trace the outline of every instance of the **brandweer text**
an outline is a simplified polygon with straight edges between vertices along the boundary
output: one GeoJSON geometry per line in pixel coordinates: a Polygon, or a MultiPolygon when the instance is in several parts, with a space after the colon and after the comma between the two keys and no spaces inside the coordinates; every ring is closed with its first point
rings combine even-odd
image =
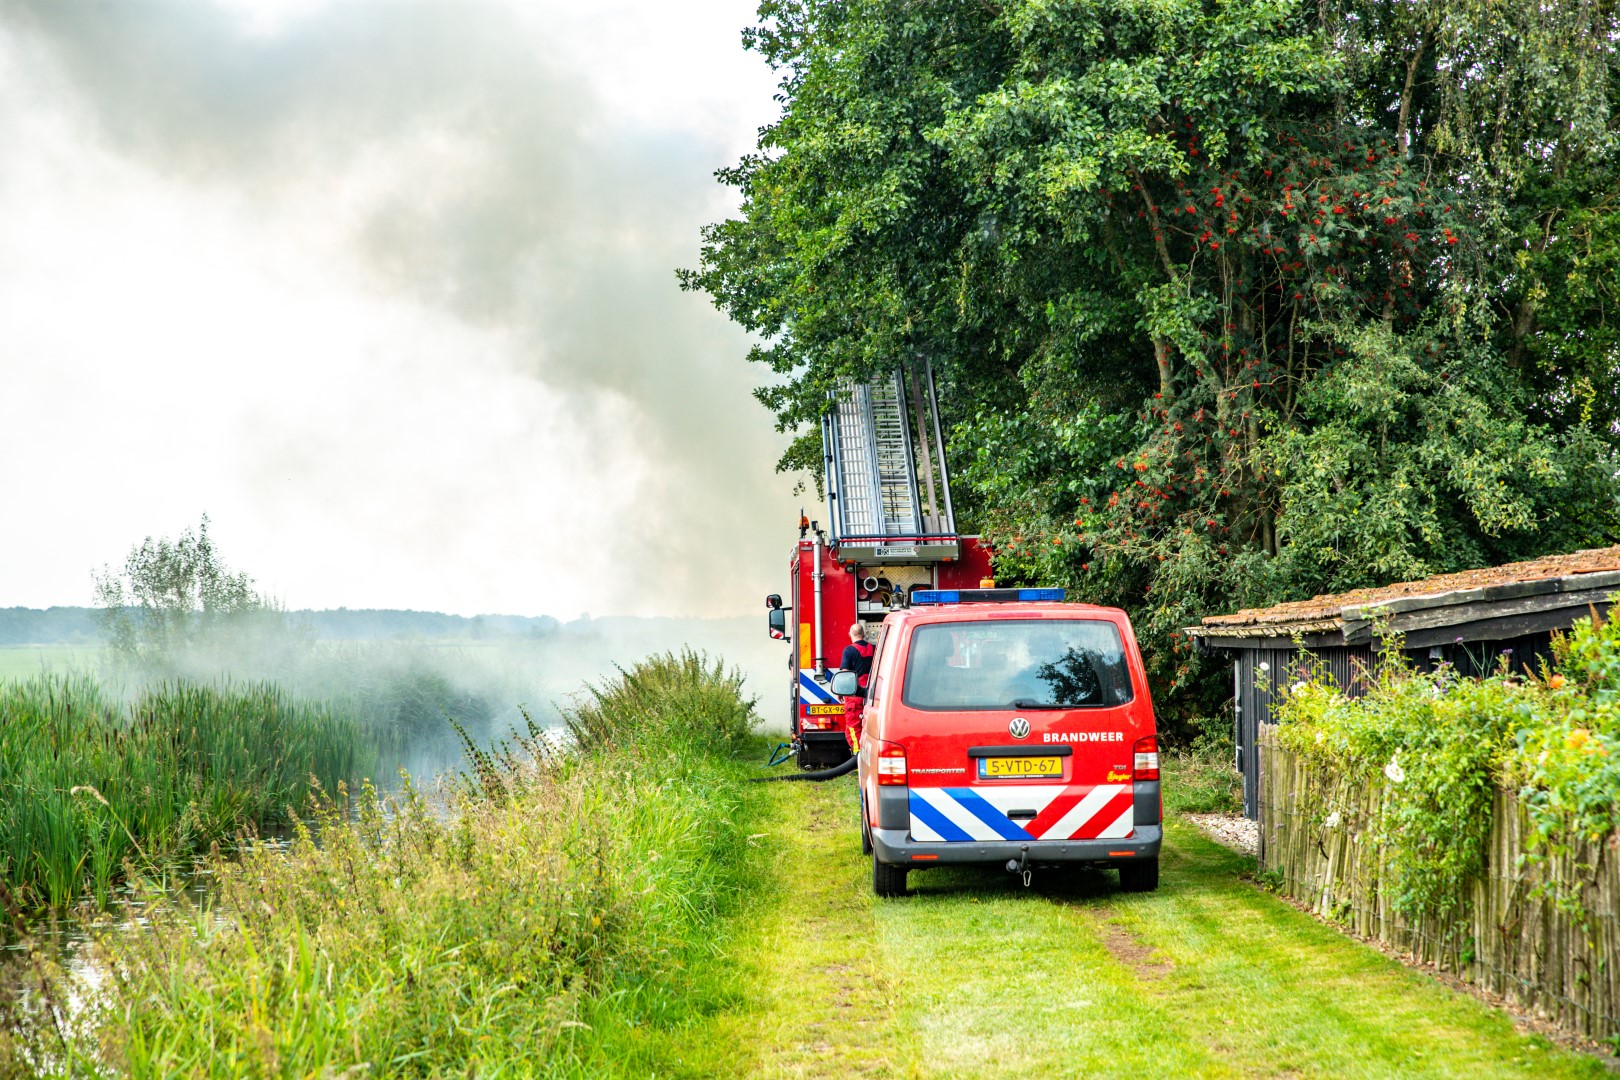
{"type": "Polygon", "coordinates": [[[1124,742],[1124,732],[1082,732],[1080,733],[1043,733],[1042,740],[1046,743],[1116,742],[1124,742]]]}

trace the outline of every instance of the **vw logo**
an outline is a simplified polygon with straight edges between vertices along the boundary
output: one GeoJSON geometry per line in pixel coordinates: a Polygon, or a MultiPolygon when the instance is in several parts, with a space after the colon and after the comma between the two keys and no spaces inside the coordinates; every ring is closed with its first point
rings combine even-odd
{"type": "Polygon", "coordinates": [[[1030,725],[1027,719],[1022,717],[1016,717],[1009,723],[1009,731],[1012,737],[1020,740],[1026,738],[1030,732],[1030,725]]]}

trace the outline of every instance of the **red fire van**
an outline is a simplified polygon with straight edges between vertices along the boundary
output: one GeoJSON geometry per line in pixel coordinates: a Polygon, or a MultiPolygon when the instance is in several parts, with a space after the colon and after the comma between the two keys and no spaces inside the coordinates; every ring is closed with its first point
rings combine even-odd
{"type": "Polygon", "coordinates": [[[964,863],[1001,864],[1025,877],[1040,867],[1082,864],[1117,868],[1125,891],[1148,891],[1157,887],[1162,815],[1155,720],[1140,655],[1128,617],[1119,609],[1065,603],[1059,589],[965,589],[916,592],[909,608],[886,617],[872,672],[859,758],[863,846],[872,854],[874,891],[881,896],[903,895],[909,870],[964,863]]]}

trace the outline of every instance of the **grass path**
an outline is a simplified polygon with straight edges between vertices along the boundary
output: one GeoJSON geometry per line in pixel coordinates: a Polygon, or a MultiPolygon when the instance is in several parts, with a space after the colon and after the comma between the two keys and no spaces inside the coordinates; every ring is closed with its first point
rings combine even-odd
{"type": "Polygon", "coordinates": [[[774,809],[758,839],[772,854],[765,877],[775,890],[739,920],[735,939],[721,946],[736,998],[747,1006],[715,1016],[713,1029],[688,1042],[730,1048],[721,1058],[701,1063],[695,1073],[768,1077],[921,1076],[915,1065],[920,1047],[900,1013],[901,986],[880,952],[872,948],[877,901],[863,885],[858,842],[850,827],[855,815],[844,792],[813,784],[771,784],[774,809]]]}
{"type": "Polygon", "coordinates": [[[772,890],[755,898],[718,944],[727,1005],[680,1035],[679,1073],[796,1077],[1293,1076],[1374,1077],[1605,1076],[1601,1064],[1516,1032],[1506,1017],[1349,939],[1239,879],[1251,862],[1216,845],[1188,826],[1172,825],[1158,893],[1126,897],[1103,872],[1045,877],[1027,891],[1005,872],[936,870],[912,875],[913,897],[878,903],[869,892],[869,861],[859,853],[853,784],[772,784],[775,811],[760,842],[772,852],[772,890]]]}

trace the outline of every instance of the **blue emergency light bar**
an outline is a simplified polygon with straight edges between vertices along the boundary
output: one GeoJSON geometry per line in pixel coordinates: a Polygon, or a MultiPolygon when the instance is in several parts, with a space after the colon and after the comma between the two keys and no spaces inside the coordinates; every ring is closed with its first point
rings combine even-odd
{"type": "Polygon", "coordinates": [[[918,605],[987,602],[1063,602],[1067,596],[1064,588],[981,588],[977,589],[943,590],[919,590],[911,593],[911,604],[918,605]]]}

